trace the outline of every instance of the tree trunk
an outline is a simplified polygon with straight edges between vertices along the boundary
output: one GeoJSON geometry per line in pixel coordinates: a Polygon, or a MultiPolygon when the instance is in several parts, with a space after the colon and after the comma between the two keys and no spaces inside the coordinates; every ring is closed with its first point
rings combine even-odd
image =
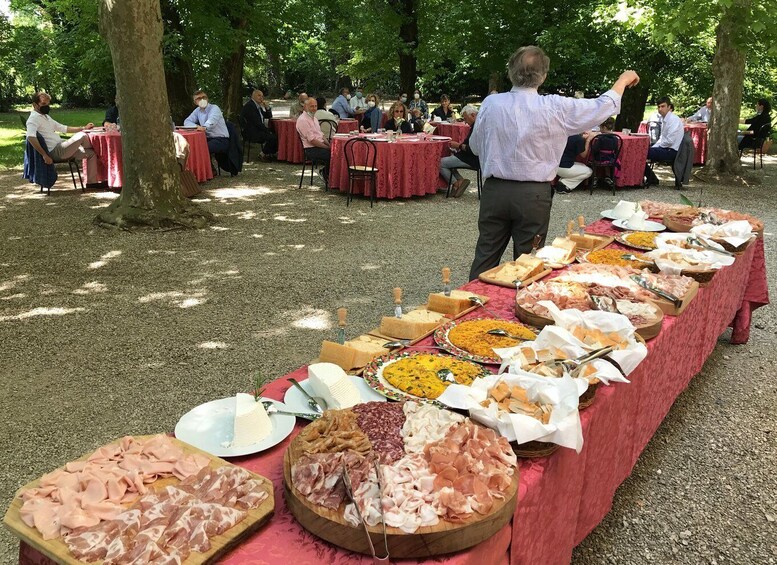
{"type": "Polygon", "coordinates": [[[504,71],[492,71],[489,75],[488,88],[488,92],[487,94],[495,90],[498,92],[501,92],[503,84],[503,79],[504,71]]]}
{"type": "Polygon", "coordinates": [[[716,32],[716,50],[712,65],[714,79],[713,96],[713,107],[710,119],[706,163],[702,174],[716,176],[723,174],[740,175],[742,171],[736,137],[743,94],[743,84],[746,60],[743,52],[736,44],[736,29],[735,14],[740,11],[749,9],[750,0],[739,0],[723,13],[716,32]]]}
{"type": "Polygon", "coordinates": [[[621,113],[617,116],[615,127],[616,131],[623,129],[624,127],[636,132],[643,117],[646,104],[649,96],[650,84],[648,80],[642,79],[636,87],[626,89],[622,98],[621,107],[621,113]]]}
{"type": "Polygon", "coordinates": [[[400,92],[406,92],[411,96],[416,87],[417,73],[417,60],[416,51],[419,45],[418,30],[418,21],[416,9],[416,0],[388,0],[393,10],[403,19],[400,25],[399,36],[402,43],[399,49],[400,92]]]}
{"type": "Polygon", "coordinates": [[[123,189],[119,197],[95,219],[98,224],[129,228],[135,226],[170,227],[203,227],[211,216],[199,209],[181,195],[180,170],[175,155],[165,84],[162,51],[162,38],[163,30],[159,0],[135,0],[131,1],[99,0],[99,28],[111,51],[118,94],[122,103],[123,189]]]}
{"type": "Polygon", "coordinates": [[[242,108],[243,102],[243,90],[242,83],[246,46],[245,41],[237,45],[235,49],[224,61],[222,65],[222,100],[223,106],[222,111],[226,118],[236,122],[242,108]]]}

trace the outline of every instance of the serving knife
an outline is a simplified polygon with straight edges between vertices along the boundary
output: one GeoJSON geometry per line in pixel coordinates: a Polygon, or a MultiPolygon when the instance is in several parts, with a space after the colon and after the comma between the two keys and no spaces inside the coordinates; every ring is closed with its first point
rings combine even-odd
{"type": "Polygon", "coordinates": [[[450,297],[451,293],[451,289],[450,280],[451,271],[449,267],[444,267],[442,270],[442,281],[444,285],[443,293],[446,297],[450,297]]]}
{"type": "Polygon", "coordinates": [[[651,283],[641,275],[635,274],[629,277],[641,287],[670,302],[676,307],[680,307],[683,301],[678,297],[661,289],[651,283]]]}
{"type": "Polygon", "coordinates": [[[396,318],[402,318],[402,289],[399,287],[395,287],[393,290],[393,295],[395,307],[394,308],[394,314],[396,318]]]}
{"type": "Polygon", "coordinates": [[[337,311],[338,322],[337,343],[343,345],[345,341],[345,332],[347,313],[347,308],[338,308],[337,311]]]}

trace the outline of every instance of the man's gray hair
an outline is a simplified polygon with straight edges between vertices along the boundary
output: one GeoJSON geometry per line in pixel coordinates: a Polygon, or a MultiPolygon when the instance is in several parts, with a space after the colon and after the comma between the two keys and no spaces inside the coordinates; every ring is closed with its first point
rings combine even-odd
{"type": "Polygon", "coordinates": [[[471,105],[466,105],[462,110],[461,114],[463,115],[461,116],[472,114],[477,114],[478,112],[477,108],[471,105]]]}
{"type": "Polygon", "coordinates": [[[518,49],[510,58],[507,65],[509,78],[514,86],[528,88],[536,88],[540,86],[544,80],[549,70],[550,59],[541,48],[534,46],[526,46],[518,49]]]}

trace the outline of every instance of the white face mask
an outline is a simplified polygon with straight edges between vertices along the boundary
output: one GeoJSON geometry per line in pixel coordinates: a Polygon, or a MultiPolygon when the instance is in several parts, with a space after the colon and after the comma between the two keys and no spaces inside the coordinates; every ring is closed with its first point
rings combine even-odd
{"type": "Polygon", "coordinates": [[[312,118],[314,117],[315,113],[316,112],[309,111],[305,112],[312,118]]]}
{"type": "Polygon", "coordinates": [[[347,100],[350,100],[351,99],[351,95],[349,94],[348,94],[345,96],[347,100]]]}
{"type": "Polygon", "coordinates": [[[415,93],[414,95],[414,99],[418,100],[419,98],[420,100],[420,95],[419,93],[415,93]]]}
{"type": "Polygon", "coordinates": [[[407,101],[407,97],[406,96],[402,96],[400,99],[401,102],[405,103],[407,101]]]}
{"type": "Polygon", "coordinates": [[[198,102],[198,106],[202,109],[204,109],[208,106],[208,102],[206,99],[202,99],[198,102]]]}
{"type": "Polygon", "coordinates": [[[376,104],[375,101],[371,100],[369,102],[368,100],[368,105],[370,108],[375,107],[376,104]]]}

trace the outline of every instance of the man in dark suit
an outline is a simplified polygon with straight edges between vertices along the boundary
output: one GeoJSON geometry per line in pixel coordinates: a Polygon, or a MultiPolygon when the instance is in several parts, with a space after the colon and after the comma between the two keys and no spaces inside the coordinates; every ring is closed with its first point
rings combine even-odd
{"type": "Polygon", "coordinates": [[[262,90],[254,90],[251,97],[244,106],[241,111],[241,120],[243,123],[245,140],[254,143],[258,143],[262,144],[262,151],[265,159],[270,159],[277,153],[278,147],[278,142],[276,134],[269,129],[269,121],[272,117],[272,110],[270,106],[266,104],[262,90]]]}

